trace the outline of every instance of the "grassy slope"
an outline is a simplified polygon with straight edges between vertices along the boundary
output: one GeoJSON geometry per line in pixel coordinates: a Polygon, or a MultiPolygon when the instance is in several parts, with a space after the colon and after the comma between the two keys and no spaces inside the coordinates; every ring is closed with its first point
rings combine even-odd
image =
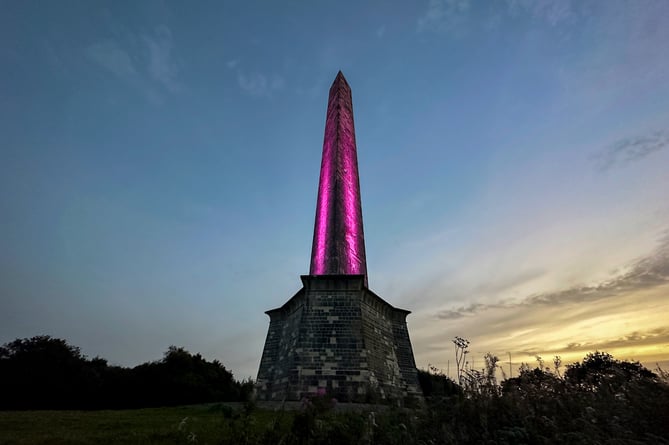
{"type": "MultiPolygon", "coordinates": [[[[276,413],[266,411],[256,410],[243,421],[230,419],[230,411],[200,406],[194,407],[154,408],[150,409],[107,411],[0,411],[0,444],[170,444],[179,443],[218,444],[225,438],[251,433],[259,428],[264,429],[277,417],[276,413]]],[[[282,422],[287,428],[288,422],[282,422]]]]}

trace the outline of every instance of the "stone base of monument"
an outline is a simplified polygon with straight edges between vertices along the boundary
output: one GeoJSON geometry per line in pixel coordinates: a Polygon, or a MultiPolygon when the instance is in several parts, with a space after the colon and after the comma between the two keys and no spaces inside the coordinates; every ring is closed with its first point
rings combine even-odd
{"type": "MultiPolygon", "coordinates": [[[[340,403],[338,402],[332,405],[331,411],[336,412],[383,412],[394,407],[390,405],[378,404],[352,403],[340,403]]],[[[300,401],[288,401],[284,402],[274,401],[260,401],[255,404],[260,409],[272,411],[298,411],[308,409],[307,403],[300,401]]],[[[422,400],[413,407],[417,407],[421,406],[422,400]]]]}
{"type": "Polygon", "coordinates": [[[364,275],[307,275],[302,277],[303,288],[281,307],[266,312],[271,320],[257,378],[256,395],[258,401],[298,401],[311,396],[326,396],[335,398],[341,403],[378,403],[392,405],[404,405],[404,401],[422,398],[405,318],[410,312],[392,306],[366,287],[364,275]]]}

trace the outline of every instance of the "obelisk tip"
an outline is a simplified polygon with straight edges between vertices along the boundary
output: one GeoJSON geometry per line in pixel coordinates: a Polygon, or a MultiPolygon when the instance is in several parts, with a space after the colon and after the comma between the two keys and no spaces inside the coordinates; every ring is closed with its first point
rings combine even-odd
{"type": "Polygon", "coordinates": [[[340,70],[339,70],[333,83],[333,85],[336,84],[343,82],[344,84],[348,85],[348,83],[342,71],[340,70]]]}

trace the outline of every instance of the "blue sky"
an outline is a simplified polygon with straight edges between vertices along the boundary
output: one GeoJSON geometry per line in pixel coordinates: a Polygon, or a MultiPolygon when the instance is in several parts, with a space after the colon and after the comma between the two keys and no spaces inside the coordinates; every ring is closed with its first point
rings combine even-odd
{"type": "Polygon", "coordinates": [[[113,2],[5,2],[0,27],[0,343],[44,333],[65,338],[91,356],[100,355],[119,365],[133,365],[158,358],[172,344],[221,360],[239,378],[256,375],[268,322],[264,311],[281,305],[300,288],[299,275],[308,272],[328,88],[340,68],[352,86],[370,287],[391,304],[414,311],[408,322],[418,366],[448,367],[455,334],[472,340],[472,358],[489,351],[517,362],[560,354],[567,363],[596,348],[646,363],[669,360],[669,200],[669,3],[662,1],[502,1],[432,0],[415,2],[113,2]]]}

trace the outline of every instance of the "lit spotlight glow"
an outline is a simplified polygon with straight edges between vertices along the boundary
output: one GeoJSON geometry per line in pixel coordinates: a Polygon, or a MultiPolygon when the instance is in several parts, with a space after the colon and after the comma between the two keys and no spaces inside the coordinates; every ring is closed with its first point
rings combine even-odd
{"type": "Polygon", "coordinates": [[[351,90],[342,73],[339,72],[330,90],[326,121],[312,250],[310,275],[353,274],[363,275],[367,287],[367,275],[360,192],[351,90]]]}

